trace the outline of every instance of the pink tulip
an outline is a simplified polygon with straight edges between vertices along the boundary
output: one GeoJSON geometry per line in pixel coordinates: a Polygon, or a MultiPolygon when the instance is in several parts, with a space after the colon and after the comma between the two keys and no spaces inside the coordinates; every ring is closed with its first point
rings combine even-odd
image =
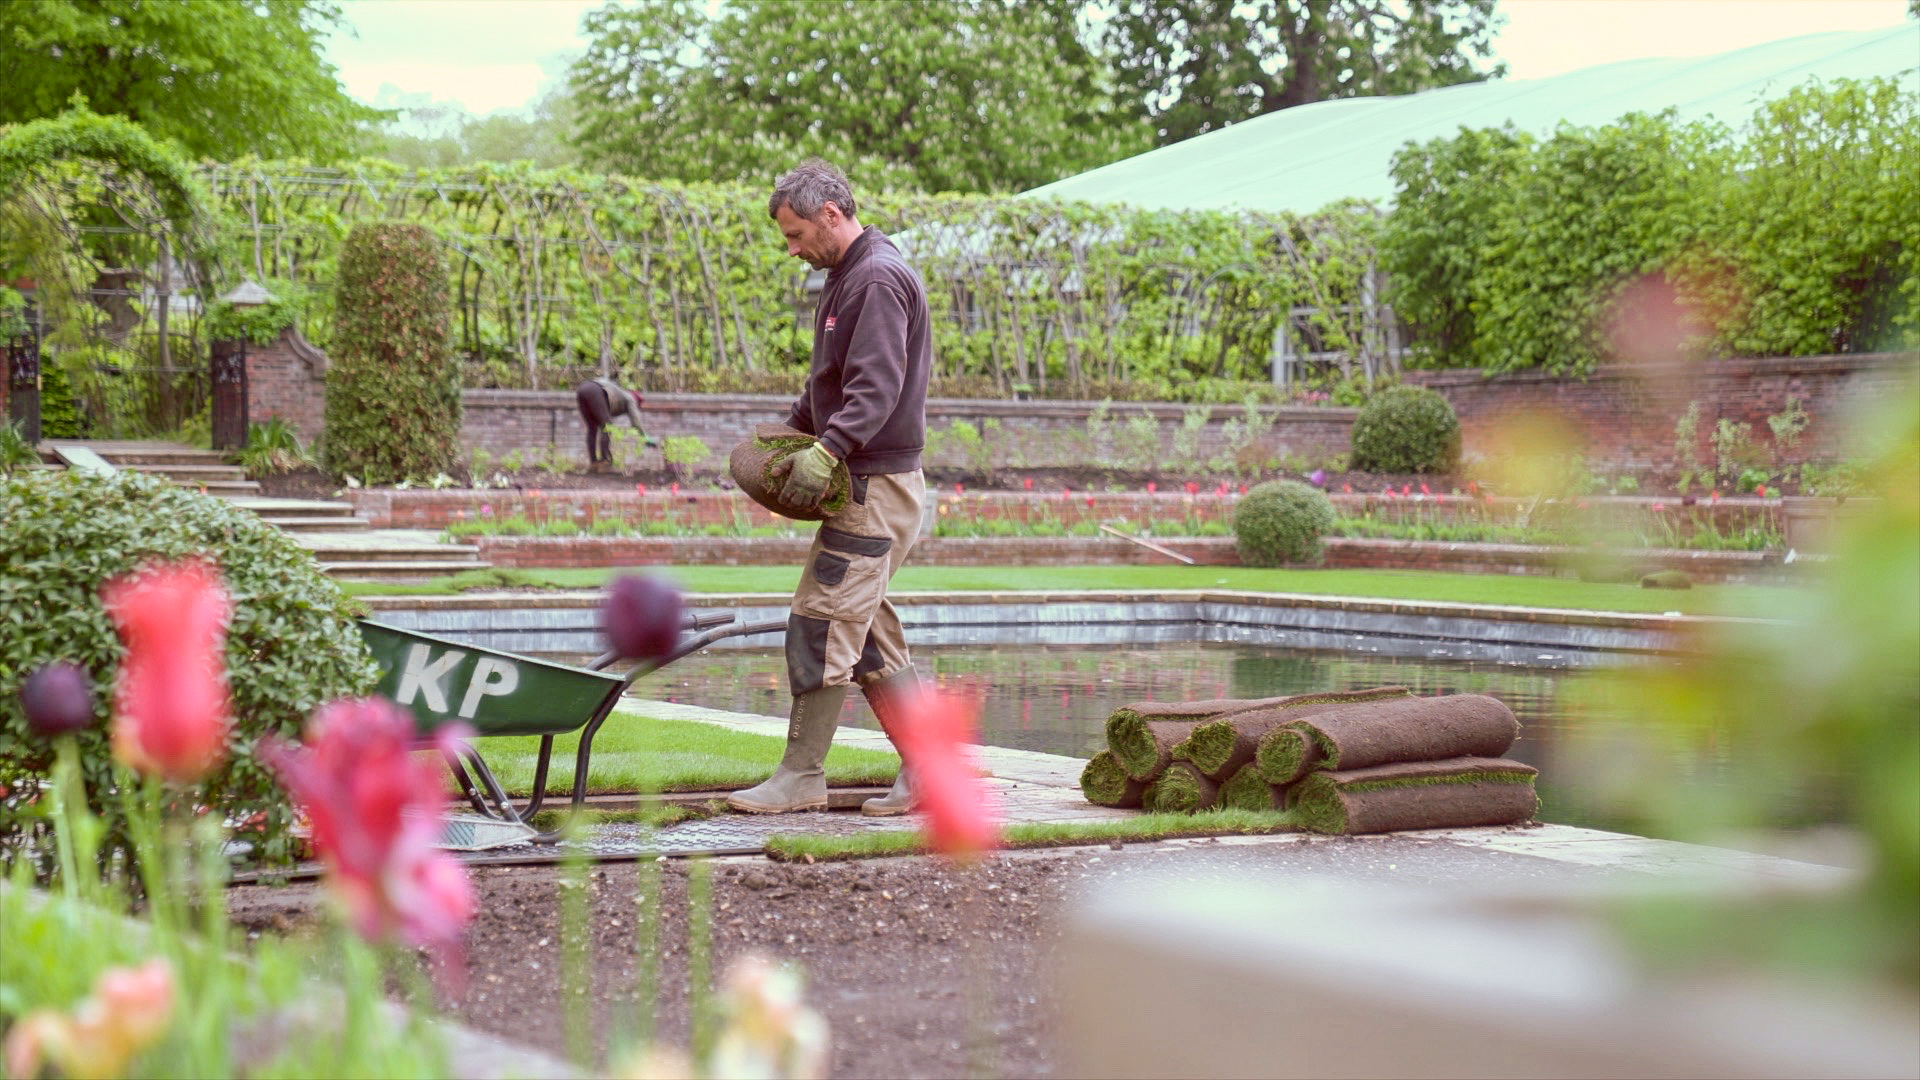
{"type": "Polygon", "coordinates": [[[231,606],[216,569],[204,561],[189,560],[170,564],[154,564],[102,586],[103,601],[127,648],[118,683],[112,740],[115,757],[130,768],[181,784],[196,782],[225,758],[225,742],[231,721],[222,653],[231,606]]]}
{"type": "Polygon", "coordinates": [[[1031,476],[1024,479],[1024,488],[1030,492],[1034,486],[1034,480],[1031,476]]]}
{"type": "Polygon", "coordinates": [[[1242,497],[1249,493],[1249,485],[1243,482],[1239,487],[1238,492],[1242,497]]]}
{"type": "Polygon", "coordinates": [[[1768,491],[1766,484],[1761,484],[1756,487],[1756,495],[1762,498],[1767,497],[1768,491]]]}
{"type": "MultiPolygon", "coordinates": [[[[314,845],[329,869],[328,880],[359,934],[373,942],[399,938],[417,947],[443,948],[457,943],[476,906],[471,886],[457,860],[433,846],[440,833],[444,798],[439,766],[411,755],[418,748],[412,716],[383,698],[335,701],[318,710],[308,725],[305,748],[276,740],[262,743],[262,756],[273,766],[311,822],[314,845]]],[[[452,750],[467,729],[450,724],[438,729],[430,745],[444,752],[452,750]]]]}
{"type": "Polygon", "coordinates": [[[956,482],[954,486],[955,495],[964,495],[964,483],[956,482]]]}
{"type": "Polygon", "coordinates": [[[937,852],[958,858],[969,858],[999,845],[998,807],[980,777],[973,751],[979,703],[945,691],[927,690],[910,707],[914,716],[897,728],[904,765],[912,770],[926,815],[928,844],[937,852]]]}
{"type": "Polygon", "coordinates": [[[1157,482],[1149,481],[1146,485],[1146,491],[1150,494],[1157,492],[1157,482]]]}
{"type": "Polygon", "coordinates": [[[1326,474],[1324,469],[1315,469],[1309,476],[1309,482],[1316,487],[1324,487],[1326,483],[1326,474]]]}
{"type": "Polygon", "coordinates": [[[648,486],[644,483],[638,483],[636,487],[637,494],[643,497],[647,495],[648,491],[648,486]]]}
{"type": "Polygon", "coordinates": [[[1665,512],[1667,509],[1667,505],[1663,502],[1654,502],[1651,507],[1654,512],[1665,512]]]}
{"type": "Polygon", "coordinates": [[[37,1077],[44,1062],[51,1061],[64,1076],[75,1078],[128,1076],[133,1057],[164,1035],[175,1008],[177,993],[172,969],[164,959],[155,959],[136,969],[116,968],[102,972],[90,996],[77,1004],[70,1015],[42,1007],[19,1018],[6,1037],[3,1056],[8,1076],[37,1077]]]}
{"type": "Polygon", "coordinates": [[[1425,481],[1420,484],[1420,490],[1423,495],[1431,495],[1432,493],[1429,486],[1425,481]]]}
{"type": "Polygon", "coordinates": [[[1188,495],[1196,495],[1199,490],[1199,486],[1198,482],[1188,481],[1184,487],[1188,495]]]}
{"type": "Polygon", "coordinates": [[[678,496],[680,489],[680,485],[677,481],[670,484],[670,493],[674,496],[678,496]]]}
{"type": "Polygon", "coordinates": [[[1350,483],[1343,483],[1342,490],[1344,494],[1352,494],[1353,489],[1350,483]]]}
{"type": "Polygon", "coordinates": [[[1224,481],[1219,483],[1217,490],[1217,494],[1223,497],[1229,494],[1230,488],[1228,484],[1224,481]]]}
{"type": "Polygon", "coordinates": [[[1403,483],[1401,493],[1404,496],[1411,496],[1411,484],[1403,483]]]}

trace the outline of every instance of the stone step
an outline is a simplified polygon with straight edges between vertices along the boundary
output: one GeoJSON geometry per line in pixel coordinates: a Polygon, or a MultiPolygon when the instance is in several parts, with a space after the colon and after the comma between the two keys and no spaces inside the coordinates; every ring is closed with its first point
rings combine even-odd
{"type": "Polygon", "coordinates": [[[254,495],[260,491],[261,486],[258,482],[247,480],[226,480],[222,479],[204,480],[174,479],[174,483],[181,487],[219,497],[254,495]]]}
{"type": "Polygon", "coordinates": [[[336,532],[358,532],[367,530],[370,526],[368,519],[347,515],[294,516],[275,514],[260,514],[260,519],[267,524],[291,533],[336,532]]]}
{"type": "Polygon", "coordinates": [[[229,497],[228,501],[237,508],[247,510],[263,516],[273,516],[315,518],[334,518],[344,521],[355,517],[353,504],[340,500],[312,500],[276,498],[255,495],[229,497]]]}
{"type": "Polygon", "coordinates": [[[320,569],[329,576],[339,580],[415,583],[429,581],[454,573],[489,568],[490,564],[478,561],[433,561],[422,560],[410,562],[374,562],[362,561],[320,562],[320,569]]]}
{"type": "Polygon", "coordinates": [[[480,565],[477,546],[447,545],[432,547],[358,545],[343,543],[329,544],[321,534],[293,534],[301,546],[322,562],[343,562],[384,563],[414,561],[461,562],[471,565],[480,565]]]}
{"type": "Polygon", "coordinates": [[[245,470],[237,466],[220,464],[134,464],[109,458],[107,460],[117,468],[194,484],[218,481],[223,482],[246,481],[245,470]]]}
{"type": "Polygon", "coordinates": [[[130,468],[137,465],[229,465],[228,452],[197,448],[178,443],[148,440],[60,440],[86,447],[115,466],[130,468]]]}

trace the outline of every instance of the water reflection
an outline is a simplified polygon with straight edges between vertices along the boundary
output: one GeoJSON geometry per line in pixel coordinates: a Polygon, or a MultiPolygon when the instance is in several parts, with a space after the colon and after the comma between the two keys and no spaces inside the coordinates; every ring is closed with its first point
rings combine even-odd
{"type": "MultiPolygon", "coordinates": [[[[1523,724],[1523,737],[1509,755],[1541,769],[1542,820],[1614,829],[1640,824],[1588,798],[1568,761],[1626,731],[1655,722],[1632,713],[1618,693],[1618,683],[1605,671],[1514,667],[1510,664],[1188,642],[1125,646],[976,645],[914,648],[916,665],[942,686],[980,690],[983,702],[982,739],[990,745],[1085,758],[1104,746],[1104,720],[1118,705],[1141,700],[1173,701],[1255,697],[1400,684],[1423,696],[1468,693],[1493,695],[1512,708],[1523,724]]],[[[650,698],[769,716],[785,716],[790,699],[780,650],[739,648],[710,650],[683,659],[638,683],[635,692],[650,698]]],[[[858,694],[850,695],[842,723],[870,729],[878,726],[858,694]]],[[[1698,779],[1713,784],[1725,763],[1718,759],[1688,763],[1698,779]]]]}

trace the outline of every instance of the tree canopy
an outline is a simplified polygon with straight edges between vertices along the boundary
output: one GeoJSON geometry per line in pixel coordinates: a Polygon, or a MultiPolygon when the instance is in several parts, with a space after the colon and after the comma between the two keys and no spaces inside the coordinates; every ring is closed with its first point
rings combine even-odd
{"type": "Polygon", "coordinates": [[[1266,113],[1325,99],[1408,93],[1503,75],[1504,63],[1480,70],[1473,61],[1491,56],[1493,35],[1503,21],[1492,0],[1265,0],[1114,0],[1106,10],[1099,41],[1114,55],[1117,78],[1166,145],[1266,113]]]}
{"type": "Polygon", "coordinates": [[[1077,23],[1083,6],[1073,0],[953,0],[943,3],[899,4],[876,0],[773,0],[723,3],[713,14],[690,0],[652,0],[636,7],[607,6],[586,17],[589,48],[569,74],[578,121],[575,140],[587,165],[655,179],[751,181],[769,180],[805,154],[818,154],[843,165],[862,187],[972,192],[1014,191],[1033,187],[1148,149],[1152,136],[1142,117],[1116,97],[1110,64],[1089,47],[1077,23]]]}
{"type": "Polygon", "coordinates": [[[157,138],[175,141],[193,156],[231,160],[250,155],[332,161],[352,151],[359,126],[384,115],[349,98],[321,54],[324,38],[341,20],[338,6],[325,0],[165,0],[13,0],[0,6],[0,41],[7,44],[4,92],[0,92],[0,123],[24,122],[57,116],[80,96],[96,114],[126,116],[157,138]]]}

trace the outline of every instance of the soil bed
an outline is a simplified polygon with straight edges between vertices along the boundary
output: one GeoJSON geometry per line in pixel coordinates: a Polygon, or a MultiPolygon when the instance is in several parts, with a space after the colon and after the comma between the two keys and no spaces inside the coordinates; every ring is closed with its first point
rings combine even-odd
{"type": "MultiPolygon", "coordinates": [[[[1066,882],[1086,865],[1082,854],[994,861],[970,870],[925,857],[791,866],[758,859],[722,860],[713,869],[711,913],[715,977],[738,955],[755,950],[805,969],[807,1003],[826,1018],[832,1033],[832,1077],[967,1076],[970,1022],[986,1041],[990,1075],[1039,1076],[1057,1073],[1054,992],[1046,982],[1058,935],[1058,913],[1066,882]],[[969,1021],[968,979],[988,1001],[978,1022],[969,1021]]],[[[562,874],[556,866],[476,867],[471,872],[481,911],[468,936],[465,991],[448,1003],[451,1017],[473,1028],[563,1057],[567,1055],[560,921],[562,874]]],[[[592,961],[591,1009],[597,1065],[630,1039],[639,1002],[636,953],[638,865],[623,861],[590,870],[592,961]]],[[[684,1048],[688,1039],[687,862],[672,859],[663,865],[657,1033],[684,1048]]],[[[236,926],[261,932],[300,933],[318,926],[326,898],[316,882],[280,886],[238,886],[231,890],[229,906],[236,926]]]]}

